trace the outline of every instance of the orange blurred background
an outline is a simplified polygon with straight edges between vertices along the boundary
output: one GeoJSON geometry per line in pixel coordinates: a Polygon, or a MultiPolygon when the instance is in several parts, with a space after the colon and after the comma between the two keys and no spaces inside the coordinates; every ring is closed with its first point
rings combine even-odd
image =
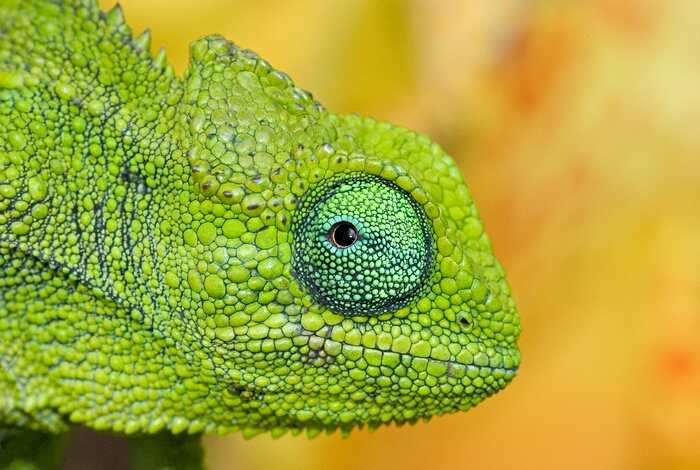
{"type": "MultiPolygon", "coordinates": [[[[700,469],[700,1],[631,0],[458,2],[447,0],[312,0],[249,2],[225,0],[119,0],[135,34],[150,26],[154,51],[165,45],[171,62],[181,75],[188,60],[188,44],[201,35],[218,33],[260,54],[335,113],[357,112],[412,127],[441,144],[460,166],[477,202],[499,258],[506,269],[522,318],[522,368],[511,386],[469,412],[434,419],[428,424],[355,432],[346,440],[337,435],[272,439],[266,434],[245,442],[239,434],[206,437],[207,458],[212,470],[247,469],[642,469],[700,469]]],[[[100,1],[105,10],[116,2],[100,1]]]]}

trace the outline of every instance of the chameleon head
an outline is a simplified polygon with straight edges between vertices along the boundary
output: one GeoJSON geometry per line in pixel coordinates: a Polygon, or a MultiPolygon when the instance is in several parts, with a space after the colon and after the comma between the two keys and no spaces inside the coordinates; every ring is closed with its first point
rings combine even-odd
{"type": "Polygon", "coordinates": [[[225,404],[220,422],[230,419],[230,427],[316,430],[409,421],[469,408],[507,385],[516,374],[520,358],[516,343],[520,330],[519,318],[506,282],[461,175],[451,159],[426,138],[405,129],[351,115],[342,117],[329,114],[285,76],[251,53],[215,36],[195,42],[186,81],[185,107],[179,118],[183,134],[183,150],[191,162],[190,191],[180,198],[190,221],[181,234],[190,259],[186,282],[192,293],[183,316],[198,347],[207,350],[206,360],[225,404]]]}
{"type": "Polygon", "coordinates": [[[245,51],[214,35],[193,44],[182,105],[178,114],[182,161],[187,160],[189,172],[181,172],[179,208],[172,213],[170,238],[181,243],[163,265],[164,277],[182,324],[173,325],[184,358],[179,370],[183,378],[198,377],[199,393],[208,397],[207,418],[224,429],[272,430],[276,433],[307,428],[310,433],[365,424],[401,423],[467,409],[506,386],[516,374],[521,357],[516,344],[521,328],[513,299],[462,176],[452,160],[424,136],[373,119],[329,114],[305,92],[250,51],[245,51]]]}

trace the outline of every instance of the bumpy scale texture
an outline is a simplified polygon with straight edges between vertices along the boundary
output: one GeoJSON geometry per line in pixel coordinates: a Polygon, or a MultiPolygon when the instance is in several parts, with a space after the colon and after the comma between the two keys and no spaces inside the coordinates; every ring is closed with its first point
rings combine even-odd
{"type": "Polygon", "coordinates": [[[331,114],[267,62],[219,36],[203,37],[191,46],[191,62],[183,80],[176,78],[163,53],[151,57],[148,33],[133,38],[119,8],[103,14],[93,1],[0,0],[0,428],[62,432],[74,423],[121,433],[242,431],[307,432],[406,422],[467,409],[506,386],[516,374],[521,357],[516,344],[521,329],[514,302],[462,176],[451,159],[425,136],[372,119],[331,114]],[[329,231],[339,222],[357,231],[335,234],[329,231]]]}

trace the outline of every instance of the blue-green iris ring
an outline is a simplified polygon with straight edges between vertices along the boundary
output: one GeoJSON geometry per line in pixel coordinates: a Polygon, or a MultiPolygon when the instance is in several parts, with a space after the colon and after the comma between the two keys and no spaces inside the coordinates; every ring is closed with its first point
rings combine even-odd
{"type": "Polygon", "coordinates": [[[292,273],[319,304],[335,312],[350,315],[374,315],[397,310],[423,295],[435,261],[433,235],[425,211],[410,195],[392,182],[377,176],[362,174],[346,174],[324,181],[309,189],[300,202],[293,226],[293,247],[292,273]],[[357,240],[345,247],[336,246],[329,238],[329,232],[337,222],[348,222],[357,229],[357,240]]]}

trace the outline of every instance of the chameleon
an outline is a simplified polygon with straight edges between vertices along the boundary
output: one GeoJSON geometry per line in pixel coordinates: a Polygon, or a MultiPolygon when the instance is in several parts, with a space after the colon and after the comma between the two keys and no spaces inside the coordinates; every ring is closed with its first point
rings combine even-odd
{"type": "Polygon", "coordinates": [[[151,55],[149,31],[134,37],[119,6],[105,13],[90,0],[0,0],[0,445],[1,468],[56,468],[69,430],[77,425],[128,436],[134,468],[202,469],[202,433],[241,431],[246,435],[349,432],[354,428],[407,423],[468,409],[511,383],[522,360],[517,344],[522,328],[511,292],[460,170],[438,145],[421,134],[371,118],[333,114],[259,56],[215,34],[193,42],[184,78],[177,77],[163,50],[151,55]]]}

